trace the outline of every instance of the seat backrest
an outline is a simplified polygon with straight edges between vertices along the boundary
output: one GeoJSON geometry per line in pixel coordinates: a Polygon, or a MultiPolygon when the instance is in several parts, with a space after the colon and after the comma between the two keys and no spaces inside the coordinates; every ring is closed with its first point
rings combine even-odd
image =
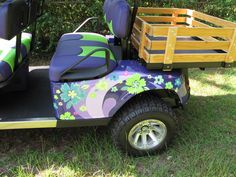
{"type": "Polygon", "coordinates": [[[106,23],[107,23],[110,30],[116,37],[123,39],[128,37],[131,26],[131,20],[132,16],[131,12],[131,8],[127,1],[125,0],[106,0],[103,7],[104,16],[106,23]]]}
{"type": "Polygon", "coordinates": [[[9,40],[13,38],[15,36],[20,33],[27,27],[37,19],[39,8],[40,0],[7,0],[5,1],[0,3],[0,38],[3,38],[9,40]]]}

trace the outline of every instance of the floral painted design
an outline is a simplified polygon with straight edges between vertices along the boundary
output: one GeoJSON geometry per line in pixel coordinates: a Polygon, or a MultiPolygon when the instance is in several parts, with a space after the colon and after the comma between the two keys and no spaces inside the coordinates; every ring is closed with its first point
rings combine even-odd
{"type": "Polygon", "coordinates": [[[165,89],[173,89],[174,88],[172,83],[171,82],[167,82],[165,85],[165,89]]]}
{"type": "Polygon", "coordinates": [[[61,99],[66,103],[66,108],[69,109],[73,106],[75,105],[81,100],[86,97],[86,95],[84,91],[77,85],[79,84],[75,84],[73,83],[70,85],[66,83],[61,86],[61,91],[62,93],[60,95],[61,99]]]}
{"type": "Polygon", "coordinates": [[[175,86],[180,86],[182,83],[180,78],[179,78],[175,80],[175,86]]]}
{"type": "Polygon", "coordinates": [[[155,79],[154,83],[160,85],[164,83],[164,79],[163,76],[159,75],[160,76],[156,76],[155,79]]]}
{"type": "Polygon", "coordinates": [[[116,73],[114,73],[109,76],[110,80],[115,81],[119,80],[119,75],[116,73]]]}
{"type": "Polygon", "coordinates": [[[99,81],[96,85],[96,88],[101,91],[106,91],[108,89],[108,85],[107,81],[103,80],[99,81]]]}
{"type": "Polygon", "coordinates": [[[95,93],[91,93],[89,96],[89,98],[95,99],[97,96],[97,94],[95,93]]]}
{"type": "Polygon", "coordinates": [[[114,93],[118,91],[118,88],[116,87],[112,87],[111,93],[112,92],[114,93]]]}
{"type": "Polygon", "coordinates": [[[126,83],[126,87],[123,88],[123,90],[127,90],[129,92],[127,93],[134,94],[138,94],[144,91],[145,91],[146,87],[146,80],[141,78],[141,75],[139,74],[135,74],[133,75],[129,78],[127,79],[126,83]]]}
{"type": "Polygon", "coordinates": [[[81,112],[86,112],[87,111],[87,107],[85,106],[81,106],[80,109],[81,112]]]}
{"type": "Polygon", "coordinates": [[[69,112],[65,112],[64,114],[60,115],[60,119],[63,120],[75,120],[75,116],[74,116],[69,112]]]}
{"type": "Polygon", "coordinates": [[[129,100],[136,95],[148,90],[163,89],[169,89],[175,91],[179,96],[181,101],[187,92],[184,86],[183,78],[184,78],[180,72],[173,72],[171,75],[169,72],[153,71],[149,71],[134,61],[121,61],[120,65],[116,70],[109,74],[105,77],[98,79],[66,83],[51,83],[52,87],[54,104],[54,108],[59,119],[64,120],[86,119],[99,118],[104,118],[111,117],[129,100]]]}

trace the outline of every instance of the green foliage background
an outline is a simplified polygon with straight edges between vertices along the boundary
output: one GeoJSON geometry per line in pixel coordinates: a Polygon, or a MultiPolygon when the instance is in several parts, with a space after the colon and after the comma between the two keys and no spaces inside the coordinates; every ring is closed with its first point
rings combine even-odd
{"type": "MultiPolygon", "coordinates": [[[[102,11],[102,7],[104,0],[47,0],[46,2],[44,15],[40,19],[37,28],[37,37],[36,52],[51,52],[53,51],[58,40],[63,33],[71,32],[75,30],[78,26],[82,22],[87,18],[93,16],[97,16],[103,19],[102,11]]],[[[216,16],[227,19],[232,21],[236,21],[236,0],[144,0],[140,2],[140,6],[159,7],[172,7],[189,8],[201,11],[216,16]]],[[[86,30],[92,31],[92,24],[86,30]]]]}

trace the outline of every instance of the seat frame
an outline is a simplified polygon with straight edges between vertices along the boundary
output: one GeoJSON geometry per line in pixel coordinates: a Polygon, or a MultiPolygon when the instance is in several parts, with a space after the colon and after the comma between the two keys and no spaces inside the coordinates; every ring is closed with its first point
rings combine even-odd
{"type": "MultiPolygon", "coordinates": [[[[14,70],[11,76],[6,81],[2,82],[0,82],[0,94],[3,94],[7,92],[20,91],[24,90],[27,88],[28,82],[29,66],[28,55],[24,58],[23,58],[21,64],[19,61],[21,53],[21,49],[22,43],[21,39],[22,37],[22,32],[22,28],[18,34],[16,34],[16,48],[15,46],[16,51],[15,66],[14,70]]],[[[36,28],[37,20],[43,13],[44,7],[44,0],[39,1],[39,5],[38,9],[35,9],[35,6],[32,6],[33,0],[28,1],[29,10],[27,18],[27,24],[25,24],[25,28],[29,26],[30,25],[32,25],[32,38],[30,46],[31,46],[30,51],[32,51],[34,47],[35,41],[36,28]],[[33,11],[36,10],[35,14],[32,14],[32,10],[33,11]]]]}

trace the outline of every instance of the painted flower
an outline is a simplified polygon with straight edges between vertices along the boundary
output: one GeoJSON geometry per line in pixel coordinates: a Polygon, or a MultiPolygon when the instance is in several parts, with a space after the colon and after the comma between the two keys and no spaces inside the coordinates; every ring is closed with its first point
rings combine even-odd
{"type": "Polygon", "coordinates": [[[163,76],[159,75],[161,76],[156,76],[155,79],[154,83],[160,85],[164,83],[164,79],[163,76]]]}
{"type": "Polygon", "coordinates": [[[61,99],[66,103],[66,108],[69,109],[73,106],[77,104],[78,102],[86,97],[86,95],[85,91],[81,89],[78,85],[71,83],[73,84],[69,85],[66,83],[62,85],[61,89],[62,93],[60,95],[61,99]]]}
{"type": "Polygon", "coordinates": [[[54,108],[57,109],[58,109],[58,107],[56,103],[53,103],[54,108]]]}
{"type": "Polygon", "coordinates": [[[174,77],[172,75],[168,75],[168,78],[171,79],[174,77]]]}
{"type": "Polygon", "coordinates": [[[96,85],[96,89],[97,89],[101,91],[106,91],[108,88],[108,82],[104,80],[100,80],[96,85]]]}
{"type": "Polygon", "coordinates": [[[56,90],[56,94],[60,94],[62,92],[60,90],[56,90]]]}
{"type": "Polygon", "coordinates": [[[63,106],[63,103],[61,102],[58,103],[59,106],[63,106]]]}
{"type": "Polygon", "coordinates": [[[127,88],[125,89],[129,92],[127,93],[134,94],[138,94],[144,91],[145,91],[146,86],[146,82],[145,79],[142,79],[140,74],[135,74],[133,75],[129,78],[127,79],[126,84],[127,88]]]}
{"type": "Polygon", "coordinates": [[[109,76],[110,80],[115,81],[119,80],[119,75],[115,73],[114,73],[109,76]]]}
{"type": "Polygon", "coordinates": [[[96,98],[97,94],[96,93],[92,93],[88,96],[93,99],[96,98]]]}
{"type": "Polygon", "coordinates": [[[57,95],[54,95],[54,99],[57,100],[59,99],[57,95]]]}
{"type": "Polygon", "coordinates": [[[152,75],[148,75],[148,79],[152,79],[152,75]]]}
{"type": "Polygon", "coordinates": [[[112,87],[111,92],[115,92],[114,93],[118,91],[118,88],[116,87],[112,87]]]}
{"type": "Polygon", "coordinates": [[[123,73],[124,76],[128,76],[129,74],[129,72],[127,70],[124,72],[123,73]]]}
{"type": "Polygon", "coordinates": [[[85,106],[81,106],[80,109],[81,112],[86,112],[87,111],[87,107],[85,106]]]}
{"type": "Polygon", "coordinates": [[[165,89],[173,89],[173,84],[171,82],[167,82],[165,85],[165,89]]]}
{"type": "Polygon", "coordinates": [[[60,119],[63,120],[75,120],[75,117],[69,112],[65,112],[64,114],[60,115],[60,119]]]}
{"type": "Polygon", "coordinates": [[[86,84],[87,85],[83,85],[80,87],[84,90],[87,90],[90,86],[86,84]]]}
{"type": "Polygon", "coordinates": [[[175,85],[179,87],[182,83],[180,78],[179,78],[175,80],[175,85]]]}

